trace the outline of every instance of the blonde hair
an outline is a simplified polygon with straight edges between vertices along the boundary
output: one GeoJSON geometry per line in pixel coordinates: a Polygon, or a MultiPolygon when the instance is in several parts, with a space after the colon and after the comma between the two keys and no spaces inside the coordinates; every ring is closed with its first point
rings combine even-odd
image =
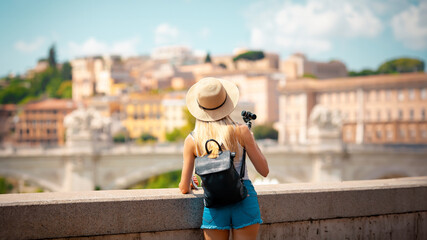
{"type": "MultiPolygon", "coordinates": [[[[196,144],[196,150],[200,156],[206,155],[205,144],[207,140],[211,139],[215,139],[221,146],[222,150],[229,150],[236,153],[235,159],[239,159],[238,142],[235,130],[236,123],[228,116],[227,116],[219,120],[209,122],[198,120],[196,119],[195,129],[193,134],[196,144]]],[[[219,150],[215,142],[208,142],[208,150],[212,152],[210,157],[215,158],[219,150]]]]}

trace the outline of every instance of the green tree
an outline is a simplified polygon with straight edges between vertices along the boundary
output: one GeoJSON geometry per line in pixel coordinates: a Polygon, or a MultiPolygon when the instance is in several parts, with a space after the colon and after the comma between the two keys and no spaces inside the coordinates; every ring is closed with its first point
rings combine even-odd
{"type": "Polygon", "coordinates": [[[126,142],[126,133],[120,132],[116,134],[113,137],[113,142],[118,143],[122,143],[126,142]]]}
{"type": "Polygon", "coordinates": [[[166,140],[169,142],[175,142],[179,140],[182,140],[183,139],[181,130],[177,128],[176,127],[173,131],[169,132],[166,133],[166,140]]]}
{"type": "Polygon", "coordinates": [[[394,59],[386,62],[381,65],[378,69],[378,72],[381,73],[385,74],[396,73],[419,72],[423,72],[425,66],[423,61],[417,59],[407,58],[397,58],[399,59],[394,59]]]}
{"type": "Polygon", "coordinates": [[[142,133],[140,137],[138,139],[139,141],[144,142],[150,142],[157,141],[157,138],[154,136],[148,133],[142,133]]]}
{"type": "Polygon", "coordinates": [[[64,62],[62,66],[61,73],[61,78],[64,80],[72,80],[72,68],[71,64],[67,61],[68,62],[64,62]]]}
{"type": "Polygon", "coordinates": [[[72,82],[70,81],[66,81],[62,82],[57,91],[55,95],[59,98],[67,99],[71,99],[72,97],[72,82]]]}
{"type": "Polygon", "coordinates": [[[253,61],[259,60],[264,58],[265,56],[263,52],[261,51],[247,51],[247,52],[240,54],[233,58],[234,63],[235,62],[241,59],[243,59],[253,61]]]}
{"type": "Polygon", "coordinates": [[[55,46],[54,44],[50,47],[48,55],[48,60],[49,66],[55,69],[56,69],[57,65],[56,54],[55,46]]]}
{"type": "Polygon", "coordinates": [[[4,194],[9,193],[13,190],[13,185],[7,181],[8,180],[2,177],[0,177],[0,194],[4,194]]]}
{"type": "Polygon", "coordinates": [[[223,63],[219,63],[219,66],[224,69],[227,69],[227,66],[223,63]]]}
{"type": "Polygon", "coordinates": [[[0,91],[0,104],[18,103],[19,102],[26,98],[29,93],[29,89],[25,87],[20,84],[11,84],[4,89],[0,91]]]}
{"type": "Polygon", "coordinates": [[[175,171],[174,171],[163,174],[156,176],[151,177],[148,179],[139,183],[130,188],[132,189],[148,189],[169,188],[178,188],[181,176],[181,170],[177,170],[175,171]]]}
{"type": "Polygon", "coordinates": [[[203,62],[207,63],[211,63],[212,62],[211,57],[209,52],[208,52],[205,58],[205,61],[203,62]]]}
{"type": "Polygon", "coordinates": [[[355,71],[351,71],[349,72],[349,76],[362,76],[377,75],[378,73],[379,72],[374,70],[368,69],[364,69],[359,72],[355,71]]]}
{"type": "Polygon", "coordinates": [[[317,76],[313,75],[315,74],[304,73],[303,76],[303,78],[310,78],[317,79],[317,76]]]}
{"type": "Polygon", "coordinates": [[[255,139],[272,139],[277,140],[278,138],[278,131],[272,127],[273,126],[268,124],[266,125],[262,125],[254,126],[252,129],[255,139]]]}

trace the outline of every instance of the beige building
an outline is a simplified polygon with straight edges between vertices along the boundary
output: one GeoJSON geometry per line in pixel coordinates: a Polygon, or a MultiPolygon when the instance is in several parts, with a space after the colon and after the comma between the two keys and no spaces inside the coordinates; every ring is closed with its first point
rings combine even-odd
{"type": "Polygon", "coordinates": [[[135,81],[131,75],[131,71],[125,66],[120,57],[114,56],[106,56],[102,57],[91,57],[75,59],[71,61],[72,69],[72,74],[73,100],[78,101],[97,95],[117,95],[127,93],[121,88],[127,88],[133,85],[135,81]],[[120,91],[116,90],[120,88],[120,91]]]}
{"type": "Polygon", "coordinates": [[[280,58],[278,54],[274,53],[269,53],[265,52],[264,55],[265,57],[262,59],[254,61],[246,60],[241,59],[237,61],[233,61],[233,58],[239,54],[248,51],[246,50],[242,50],[237,52],[233,55],[215,56],[212,57],[212,63],[218,66],[221,65],[225,66],[225,69],[231,71],[237,70],[242,71],[278,71],[280,63],[280,58]]]}
{"type": "Polygon", "coordinates": [[[318,79],[327,79],[332,78],[345,77],[348,75],[347,70],[345,64],[339,61],[321,62],[317,62],[308,60],[304,54],[297,53],[292,55],[281,63],[280,70],[286,75],[287,79],[295,79],[310,75],[318,79]]]}
{"type": "Polygon", "coordinates": [[[342,137],[345,143],[427,143],[427,73],[409,73],[394,75],[380,75],[361,77],[352,77],[322,80],[310,79],[288,80],[285,85],[281,85],[281,92],[279,104],[280,111],[279,132],[279,141],[283,144],[303,144],[307,142],[307,130],[309,126],[309,117],[314,106],[318,104],[328,107],[332,111],[339,113],[343,118],[342,137]]]}
{"type": "Polygon", "coordinates": [[[262,124],[273,123],[279,120],[278,107],[279,95],[278,86],[279,82],[284,80],[284,75],[278,72],[270,71],[257,71],[257,73],[249,73],[246,71],[222,71],[209,74],[206,76],[219,77],[234,82],[238,86],[240,93],[240,101],[246,103],[246,105],[253,103],[253,111],[258,117],[256,121],[257,124],[262,124]]]}
{"type": "Polygon", "coordinates": [[[17,120],[17,116],[16,115],[18,110],[17,105],[13,104],[5,104],[0,106],[0,143],[12,143],[13,141],[13,134],[15,131],[15,121],[17,120]]]}
{"type": "Polygon", "coordinates": [[[24,106],[22,111],[19,115],[19,120],[16,125],[15,130],[15,140],[17,144],[30,145],[64,145],[65,141],[65,130],[63,122],[65,116],[77,108],[75,103],[73,101],[64,99],[49,99],[31,103],[24,106]]]}
{"type": "Polygon", "coordinates": [[[185,98],[186,92],[176,92],[168,94],[164,97],[162,101],[163,110],[163,117],[162,115],[165,131],[170,132],[175,129],[179,129],[187,124],[185,113],[186,107],[186,102],[185,98]]]}

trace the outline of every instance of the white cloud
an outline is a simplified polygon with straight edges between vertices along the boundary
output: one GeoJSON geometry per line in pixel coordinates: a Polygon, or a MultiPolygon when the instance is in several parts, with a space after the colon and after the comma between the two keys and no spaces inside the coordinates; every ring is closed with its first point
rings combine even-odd
{"type": "Polygon", "coordinates": [[[179,31],[177,28],[166,23],[162,24],[161,24],[156,28],[155,33],[155,41],[156,45],[162,45],[175,44],[178,39],[179,35],[179,31]]]}
{"type": "Polygon", "coordinates": [[[93,37],[91,37],[84,42],[80,44],[73,42],[69,42],[69,48],[70,54],[74,57],[110,54],[116,54],[124,56],[137,55],[137,46],[139,42],[139,38],[132,38],[125,40],[108,44],[104,42],[98,40],[93,37]]]}
{"type": "Polygon", "coordinates": [[[35,51],[41,48],[45,42],[45,40],[43,37],[39,37],[35,39],[31,42],[26,42],[21,40],[16,42],[14,45],[15,49],[16,49],[21,52],[28,53],[34,52],[35,51]]]}
{"type": "Polygon", "coordinates": [[[394,35],[396,39],[404,44],[407,48],[418,50],[427,48],[427,1],[421,2],[419,6],[411,6],[401,12],[393,17],[391,21],[392,30],[394,35]]]}
{"type": "Polygon", "coordinates": [[[383,26],[379,18],[367,4],[363,5],[353,1],[309,0],[304,4],[285,1],[284,3],[260,4],[253,5],[252,10],[247,14],[250,19],[248,24],[251,29],[251,43],[252,47],[269,49],[318,53],[327,51],[332,48],[332,39],[339,38],[374,37],[379,35],[382,32],[383,26]]]}

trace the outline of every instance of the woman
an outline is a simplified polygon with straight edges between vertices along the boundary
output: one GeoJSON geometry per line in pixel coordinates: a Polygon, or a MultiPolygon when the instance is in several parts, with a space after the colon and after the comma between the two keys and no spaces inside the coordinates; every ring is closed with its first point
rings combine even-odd
{"type": "MultiPolygon", "coordinates": [[[[192,187],[191,182],[195,158],[197,156],[203,156],[207,154],[204,145],[207,140],[212,139],[216,140],[221,144],[223,150],[229,150],[236,153],[234,161],[235,168],[239,173],[242,163],[243,147],[246,148],[249,157],[255,168],[262,176],[266,177],[269,173],[268,164],[256,143],[252,133],[246,125],[236,125],[229,116],[236,107],[239,97],[239,92],[237,87],[233,82],[215,78],[204,78],[190,88],[186,97],[186,103],[190,112],[196,119],[195,129],[185,140],[183,154],[184,161],[181,179],[179,187],[183,194],[189,193],[192,187]]],[[[210,208],[204,207],[203,216],[202,228],[204,232],[205,239],[229,239],[230,230],[232,230],[233,239],[256,239],[260,224],[262,222],[256,193],[245,168],[244,183],[248,191],[248,196],[240,202],[222,207],[216,208],[210,208]]]]}

